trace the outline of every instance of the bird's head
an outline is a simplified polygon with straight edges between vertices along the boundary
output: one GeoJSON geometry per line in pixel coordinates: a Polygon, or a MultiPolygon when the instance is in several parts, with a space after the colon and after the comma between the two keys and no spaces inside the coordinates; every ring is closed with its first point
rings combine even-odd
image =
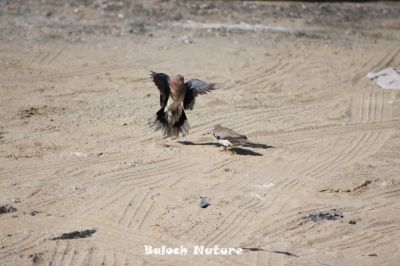
{"type": "Polygon", "coordinates": [[[180,74],[176,75],[173,79],[173,82],[176,83],[180,84],[178,83],[184,83],[184,77],[181,75],[180,74]]]}
{"type": "Polygon", "coordinates": [[[183,88],[184,86],[184,77],[181,75],[179,74],[177,75],[172,78],[171,87],[174,90],[179,90],[183,88]]]}

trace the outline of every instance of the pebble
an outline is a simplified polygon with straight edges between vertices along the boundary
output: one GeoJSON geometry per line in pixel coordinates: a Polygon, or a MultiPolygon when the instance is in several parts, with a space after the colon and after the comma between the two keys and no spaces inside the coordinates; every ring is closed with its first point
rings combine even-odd
{"type": "Polygon", "coordinates": [[[201,196],[200,199],[199,207],[204,208],[206,208],[211,204],[209,199],[210,198],[206,197],[201,196]]]}

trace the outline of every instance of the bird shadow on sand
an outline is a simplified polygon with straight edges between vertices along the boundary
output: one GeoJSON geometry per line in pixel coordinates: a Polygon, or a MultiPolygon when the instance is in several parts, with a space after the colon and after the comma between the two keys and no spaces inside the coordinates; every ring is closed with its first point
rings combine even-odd
{"type": "MultiPolygon", "coordinates": [[[[228,149],[231,151],[235,154],[239,155],[248,156],[263,156],[263,154],[256,152],[253,151],[248,149],[236,147],[235,147],[228,149]]],[[[222,145],[218,143],[212,142],[195,143],[191,141],[179,141],[177,142],[183,145],[194,145],[207,146],[222,147],[222,145]]],[[[268,148],[275,148],[272,146],[268,146],[266,145],[265,149],[268,148]]]]}
{"type": "Polygon", "coordinates": [[[247,156],[245,155],[252,156],[263,156],[263,154],[246,149],[237,147],[233,147],[235,148],[230,148],[230,150],[236,154],[241,155],[247,156]]]}
{"type": "Polygon", "coordinates": [[[192,145],[207,146],[211,146],[220,147],[221,145],[222,144],[211,142],[195,143],[191,141],[179,141],[177,142],[183,145],[192,145]]]}

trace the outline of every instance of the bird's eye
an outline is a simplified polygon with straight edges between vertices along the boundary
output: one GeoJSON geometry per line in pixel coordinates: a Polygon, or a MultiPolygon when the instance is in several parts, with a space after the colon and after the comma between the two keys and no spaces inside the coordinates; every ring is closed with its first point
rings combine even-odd
{"type": "Polygon", "coordinates": [[[183,77],[182,77],[180,77],[180,81],[182,81],[183,83],[184,79],[183,77]]]}

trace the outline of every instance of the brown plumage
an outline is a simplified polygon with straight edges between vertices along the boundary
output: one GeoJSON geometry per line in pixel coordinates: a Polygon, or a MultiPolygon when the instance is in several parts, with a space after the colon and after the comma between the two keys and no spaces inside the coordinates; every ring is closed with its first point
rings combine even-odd
{"type": "Polygon", "coordinates": [[[183,137],[188,134],[189,126],[185,111],[187,109],[192,110],[194,106],[196,97],[200,94],[204,94],[216,88],[215,84],[206,82],[196,79],[192,79],[184,83],[184,77],[181,75],[177,75],[172,79],[167,75],[163,73],[157,73],[152,71],[151,76],[160,93],[160,103],[161,109],[156,113],[156,117],[154,123],[156,130],[161,129],[164,135],[168,137],[178,137],[180,133],[183,137]]]}

